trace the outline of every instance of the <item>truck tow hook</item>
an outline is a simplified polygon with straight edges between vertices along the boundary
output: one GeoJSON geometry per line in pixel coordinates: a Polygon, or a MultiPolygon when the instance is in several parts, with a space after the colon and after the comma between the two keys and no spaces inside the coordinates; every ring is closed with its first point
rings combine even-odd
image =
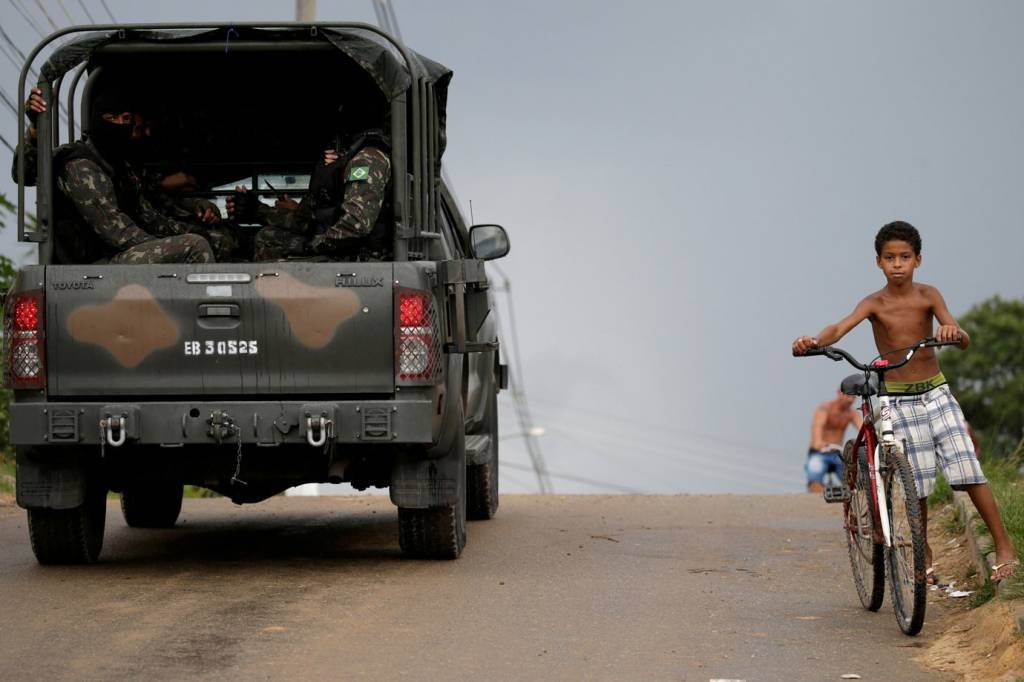
{"type": "Polygon", "coordinates": [[[101,438],[112,447],[120,447],[125,443],[126,435],[127,417],[123,416],[111,416],[100,419],[101,438]]]}
{"type": "Polygon", "coordinates": [[[321,447],[326,443],[331,434],[333,425],[333,421],[328,419],[324,416],[320,416],[315,423],[313,416],[306,417],[306,435],[308,444],[313,447],[321,447]]]}

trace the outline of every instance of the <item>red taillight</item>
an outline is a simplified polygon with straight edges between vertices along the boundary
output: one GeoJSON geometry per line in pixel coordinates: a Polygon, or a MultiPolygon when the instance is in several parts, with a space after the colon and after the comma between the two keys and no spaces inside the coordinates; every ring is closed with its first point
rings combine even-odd
{"type": "Polygon", "coordinates": [[[422,327],[425,316],[425,312],[429,304],[425,294],[420,292],[414,293],[401,293],[399,296],[399,317],[400,325],[404,327],[422,327]]]}
{"type": "Polygon", "coordinates": [[[440,366],[440,345],[436,313],[432,295],[428,292],[408,289],[401,289],[396,292],[396,379],[399,383],[408,384],[433,383],[439,374],[440,366]]]}
{"type": "Polygon", "coordinates": [[[37,300],[33,297],[31,298],[25,297],[17,299],[14,309],[14,327],[15,331],[37,331],[39,320],[39,305],[37,300]]]}
{"type": "Polygon", "coordinates": [[[14,295],[8,305],[5,318],[4,373],[7,387],[17,389],[41,389],[45,384],[45,333],[43,298],[42,291],[36,290],[14,295]]]}

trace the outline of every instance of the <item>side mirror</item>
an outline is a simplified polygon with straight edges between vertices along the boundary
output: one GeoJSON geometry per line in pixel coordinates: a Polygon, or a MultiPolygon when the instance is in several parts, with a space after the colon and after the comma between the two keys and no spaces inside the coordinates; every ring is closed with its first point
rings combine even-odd
{"type": "Polygon", "coordinates": [[[510,242],[506,232],[502,226],[493,224],[472,225],[469,234],[472,254],[474,258],[485,260],[492,260],[504,257],[510,251],[510,242]]]}

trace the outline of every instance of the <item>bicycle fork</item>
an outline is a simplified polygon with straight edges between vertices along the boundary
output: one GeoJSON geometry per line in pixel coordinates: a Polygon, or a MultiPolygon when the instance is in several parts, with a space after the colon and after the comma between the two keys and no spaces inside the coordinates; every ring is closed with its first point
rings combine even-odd
{"type": "Polygon", "coordinates": [[[885,486],[882,468],[879,464],[881,460],[882,448],[882,444],[876,444],[875,449],[874,465],[872,468],[872,477],[880,523],[884,544],[888,548],[892,546],[891,533],[889,521],[889,514],[885,492],[885,486]]]}
{"type": "Polygon", "coordinates": [[[888,468],[889,458],[888,448],[896,444],[893,429],[890,398],[886,395],[880,395],[878,400],[879,434],[880,438],[875,446],[873,467],[871,472],[877,509],[885,547],[892,548],[892,536],[889,517],[888,502],[885,489],[885,474],[888,468]]]}

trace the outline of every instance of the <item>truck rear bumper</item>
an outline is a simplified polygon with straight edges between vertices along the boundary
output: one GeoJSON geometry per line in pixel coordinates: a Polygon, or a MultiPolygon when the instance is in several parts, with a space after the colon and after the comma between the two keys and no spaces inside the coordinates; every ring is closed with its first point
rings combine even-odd
{"type": "Polygon", "coordinates": [[[291,401],[224,401],[112,403],[72,402],[15,403],[10,406],[11,442],[16,445],[99,444],[102,438],[113,446],[123,439],[124,444],[167,445],[242,443],[270,447],[285,444],[321,445],[323,439],[340,443],[432,444],[440,424],[435,397],[431,399],[325,401],[313,402],[291,401]]]}

